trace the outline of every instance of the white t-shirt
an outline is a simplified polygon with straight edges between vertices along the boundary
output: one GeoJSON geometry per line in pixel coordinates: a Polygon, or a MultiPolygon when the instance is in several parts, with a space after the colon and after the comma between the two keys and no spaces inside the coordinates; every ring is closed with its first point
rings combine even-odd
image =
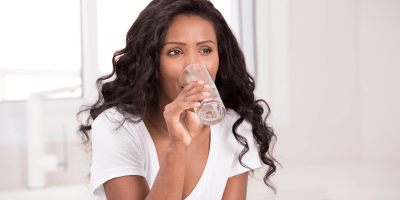
{"type": "MultiPolygon", "coordinates": [[[[90,182],[90,199],[102,200],[106,200],[103,183],[113,178],[130,175],[137,175],[145,177],[151,190],[160,166],[155,146],[151,137],[143,121],[136,124],[126,121],[119,129],[115,130],[119,126],[123,116],[113,108],[111,108],[100,114],[92,123],[92,160],[90,182]]],[[[233,123],[237,120],[239,116],[235,111],[228,109],[224,119],[216,125],[210,126],[211,133],[209,157],[202,175],[199,181],[191,193],[185,200],[221,199],[228,179],[230,177],[249,171],[239,163],[238,157],[244,147],[236,140],[232,132],[233,123]]],[[[249,150],[242,158],[243,163],[253,169],[259,168],[262,166],[257,147],[251,131],[251,125],[245,121],[237,128],[237,133],[246,138],[249,146],[249,150]]]]}

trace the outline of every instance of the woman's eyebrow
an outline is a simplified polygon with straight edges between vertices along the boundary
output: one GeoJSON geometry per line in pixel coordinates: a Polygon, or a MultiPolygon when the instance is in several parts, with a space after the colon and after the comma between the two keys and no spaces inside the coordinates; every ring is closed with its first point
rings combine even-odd
{"type": "Polygon", "coordinates": [[[176,42],[166,42],[164,45],[164,46],[168,44],[174,44],[186,46],[186,43],[176,42]]]}
{"type": "MultiPolygon", "coordinates": [[[[175,44],[179,45],[186,46],[186,43],[178,42],[166,42],[163,46],[167,45],[168,44],[175,44]]],[[[211,40],[205,40],[207,41],[202,41],[195,44],[198,45],[210,42],[211,43],[215,44],[216,43],[211,40]]]]}
{"type": "Polygon", "coordinates": [[[215,46],[215,43],[211,40],[207,40],[205,41],[204,41],[196,43],[196,45],[198,45],[210,42],[211,44],[212,42],[215,46]]]}

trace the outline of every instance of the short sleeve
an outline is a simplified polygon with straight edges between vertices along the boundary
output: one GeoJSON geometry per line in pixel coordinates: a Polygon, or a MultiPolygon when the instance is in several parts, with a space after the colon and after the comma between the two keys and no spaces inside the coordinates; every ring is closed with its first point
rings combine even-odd
{"type": "MultiPolygon", "coordinates": [[[[246,121],[243,121],[241,125],[237,128],[237,133],[242,136],[246,138],[249,147],[249,151],[244,154],[242,158],[242,163],[254,170],[259,168],[262,167],[261,161],[259,157],[258,150],[256,143],[253,136],[251,124],[246,121]]],[[[245,172],[250,171],[250,169],[244,167],[240,164],[239,160],[239,156],[241,152],[244,148],[245,147],[235,140],[236,142],[235,147],[234,158],[232,166],[228,177],[232,177],[236,175],[241,174],[245,172]]]]}
{"type": "Polygon", "coordinates": [[[120,126],[121,119],[123,119],[120,114],[116,112],[104,112],[95,119],[92,124],[92,147],[91,180],[91,191],[93,195],[104,196],[105,194],[103,184],[109,180],[118,177],[130,175],[137,175],[147,177],[144,168],[144,160],[141,146],[139,140],[134,132],[129,132],[124,125],[120,126]]]}

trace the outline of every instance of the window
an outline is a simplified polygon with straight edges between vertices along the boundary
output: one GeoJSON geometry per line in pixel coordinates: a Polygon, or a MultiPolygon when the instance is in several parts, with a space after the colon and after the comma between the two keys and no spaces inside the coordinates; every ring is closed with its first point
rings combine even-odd
{"type": "MultiPolygon", "coordinates": [[[[0,40],[0,54],[2,58],[0,61],[0,101],[19,101],[26,100],[31,93],[55,89],[72,86],[79,86],[82,84],[81,75],[81,41],[80,18],[80,0],[19,0],[17,1],[0,1],[0,25],[2,28],[0,40]]],[[[82,94],[82,90],[80,89],[73,92],[65,92],[54,95],[48,97],[52,99],[59,98],[79,98],[82,94]]]]}

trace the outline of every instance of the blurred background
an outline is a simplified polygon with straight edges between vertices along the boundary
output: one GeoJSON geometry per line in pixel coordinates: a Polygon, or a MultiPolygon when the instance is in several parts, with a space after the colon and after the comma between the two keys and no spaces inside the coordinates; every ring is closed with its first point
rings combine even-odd
{"type": "MultiPolygon", "coordinates": [[[[248,199],[257,200],[265,199],[344,200],[359,199],[366,200],[389,200],[400,199],[400,78],[400,0],[211,0],[224,16],[234,32],[244,52],[249,72],[256,80],[256,97],[265,99],[271,108],[271,114],[267,121],[274,129],[277,139],[273,154],[282,165],[271,179],[278,190],[277,196],[261,181],[267,166],[256,171],[248,184],[248,199]]],[[[33,199],[87,199],[88,189],[88,174],[90,170],[90,154],[85,151],[76,132],[79,125],[75,116],[81,105],[94,102],[97,94],[94,83],[97,78],[112,71],[111,59],[114,52],[124,47],[126,33],[140,12],[151,1],[115,0],[16,0],[0,2],[0,161],[0,200],[33,199]],[[41,163],[31,162],[39,157],[43,158],[41,163]]]]}

